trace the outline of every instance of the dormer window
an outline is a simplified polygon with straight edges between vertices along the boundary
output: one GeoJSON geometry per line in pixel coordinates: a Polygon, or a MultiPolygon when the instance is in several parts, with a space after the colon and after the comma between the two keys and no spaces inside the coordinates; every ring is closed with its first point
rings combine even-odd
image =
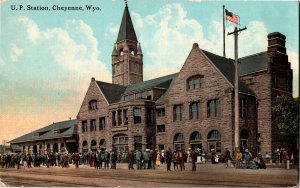
{"type": "Polygon", "coordinates": [[[97,101],[95,100],[91,100],[89,103],[89,110],[93,110],[97,109],[97,101]]]}
{"type": "Polygon", "coordinates": [[[204,81],[204,76],[200,75],[197,75],[193,76],[189,78],[188,77],[187,84],[187,90],[191,90],[199,88],[201,88],[204,81]]]}

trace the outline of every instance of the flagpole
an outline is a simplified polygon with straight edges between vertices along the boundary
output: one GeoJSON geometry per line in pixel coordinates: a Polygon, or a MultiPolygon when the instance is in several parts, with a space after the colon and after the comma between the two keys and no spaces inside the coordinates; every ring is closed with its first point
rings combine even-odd
{"type": "Polygon", "coordinates": [[[225,48],[225,18],[224,13],[225,9],[225,5],[223,5],[223,56],[226,57],[225,48]]]}

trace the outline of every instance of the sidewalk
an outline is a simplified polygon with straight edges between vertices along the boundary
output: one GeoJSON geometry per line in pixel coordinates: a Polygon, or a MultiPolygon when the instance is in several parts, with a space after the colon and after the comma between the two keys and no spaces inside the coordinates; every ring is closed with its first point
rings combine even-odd
{"type": "MultiPolygon", "coordinates": [[[[197,171],[204,172],[216,172],[221,173],[219,172],[229,173],[229,172],[234,174],[236,173],[251,174],[258,174],[256,173],[263,174],[272,174],[277,175],[282,173],[286,175],[298,175],[298,168],[294,168],[288,169],[280,167],[273,165],[270,169],[268,164],[266,169],[236,169],[233,167],[225,168],[225,164],[224,163],[214,164],[209,163],[201,164],[197,163],[196,166],[197,171]]],[[[122,169],[127,170],[128,168],[128,164],[126,163],[117,163],[116,168],[117,166],[117,170],[122,169]]],[[[157,171],[167,171],[167,168],[165,163],[154,169],[157,171]]],[[[192,163],[185,163],[185,171],[191,171],[192,167],[192,163]]],[[[80,165],[79,168],[90,169],[94,169],[94,167],[92,167],[85,165],[80,165]]],[[[153,169],[142,169],[141,171],[149,170],[153,171],[153,169]]],[[[70,164],[70,168],[75,168],[75,166],[70,164]]],[[[174,171],[173,164],[171,166],[171,170],[174,171]]],[[[134,165],[134,170],[137,170],[135,163],[134,165]]],[[[180,171],[180,167],[178,166],[179,171],[180,171]]],[[[60,167],[55,167],[58,168],[62,168],[60,167]]],[[[49,167],[52,168],[54,167],[49,167]]]]}

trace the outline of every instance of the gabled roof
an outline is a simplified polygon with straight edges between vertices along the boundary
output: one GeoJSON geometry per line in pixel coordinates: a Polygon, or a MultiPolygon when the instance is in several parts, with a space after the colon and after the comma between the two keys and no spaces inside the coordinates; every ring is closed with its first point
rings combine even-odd
{"type": "Polygon", "coordinates": [[[127,4],[126,6],[123,14],[122,21],[120,27],[118,36],[117,41],[118,42],[127,39],[138,42],[136,35],[131,18],[128,8],[127,4]]]}
{"type": "MultiPolygon", "coordinates": [[[[204,50],[202,50],[204,53],[212,62],[220,71],[233,86],[234,84],[234,61],[231,59],[225,58],[223,57],[212,53],[204,50]]],[[[239,81],[239,92],[255,96],[255,95],[247,86],[247,85],[240,80],[239,81]]]]}
{"type": "Polygon", "coordinates": [[[44,140],[58,138],[66,137],[70,137],[77,133],[77,120],[75,119],[76,120],[71,120],[54,123],[45,127],[29,133],[10,141],[10,143],[18,143],[30,141],[40,140],[44,140]]]}
{"type": "Polygon", "coordinates": [[[267,70],[268,62],[268,57],[267,52],[263,52],[259,53],[244,57],[238,59],[240,63],[238,67],[239,69],[239,73],[240,75],[244,75],[260,71],[265,70],[267,70]]]}
{"type": "Polygon", "coordinates": [[[169,88],[171,82],[176,76],[177,78],[178,73],[173,74],[169,75],[168,75],[161,77],[150,80],[144,82],[128,85],[125,91],[125,93],[128,93],[133,91],[144,90],[149,89],[155,87],[165,88],[165,89],[169,88]]]}
{"type": "Polygon", "coordinates": [[[104,96],[107,100],[109,104],[119,102],[121,98],[121,94],[125,92],[126,87],[121,85],[108,83],[99,81],[95,82],[97,83],[100,89],[104,95],[104,96]]]}

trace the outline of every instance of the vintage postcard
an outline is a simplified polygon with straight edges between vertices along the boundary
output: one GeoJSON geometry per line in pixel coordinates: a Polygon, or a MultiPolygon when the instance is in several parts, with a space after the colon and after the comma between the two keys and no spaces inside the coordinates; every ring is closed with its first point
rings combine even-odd
{"type": "Polygon", "coordinates": [[[193,0],[0,0],[0,182],[0,186],[105,186],[118,187],[145,186],[149,187],[198,186],[298,186],[299,138],[298,125],[299,67],[299,1],[217,1],[193,0]]]}

